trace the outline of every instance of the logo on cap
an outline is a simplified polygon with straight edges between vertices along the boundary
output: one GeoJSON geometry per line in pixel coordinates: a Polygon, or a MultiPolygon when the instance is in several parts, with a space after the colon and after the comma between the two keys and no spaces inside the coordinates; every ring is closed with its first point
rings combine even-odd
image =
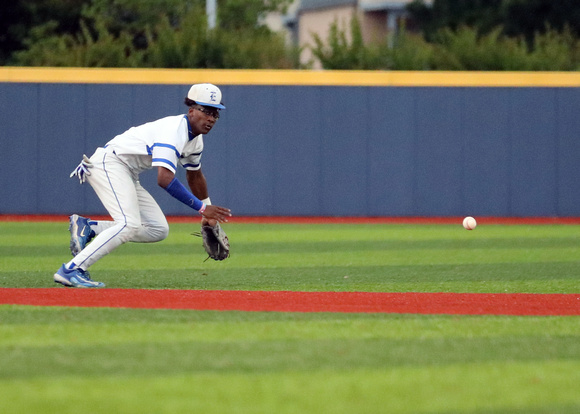
{"type": "Polygon", "coordinates": [[[217,92],[214,91],[210,92],[210,98],[211,102],[215,102],[216,100],[216,93],[217,92]]]}

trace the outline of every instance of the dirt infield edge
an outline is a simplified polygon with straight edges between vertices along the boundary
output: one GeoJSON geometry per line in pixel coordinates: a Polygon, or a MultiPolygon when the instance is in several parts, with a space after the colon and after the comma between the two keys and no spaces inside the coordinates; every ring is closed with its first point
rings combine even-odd
{"type": "Polygon", "coordinates": [[[190,290],[108,289],[25,288],[0,288],[0,304],[44,306],[130,308],[147,309],[174,309],[236,311],[305,312],[378,313],[413,314],[484,315],[517,315],[521,316],[580,315],[580,294],[472,293],[424,293],[416,292],[394,293],[372,292],[321,292],[190,290]]]}

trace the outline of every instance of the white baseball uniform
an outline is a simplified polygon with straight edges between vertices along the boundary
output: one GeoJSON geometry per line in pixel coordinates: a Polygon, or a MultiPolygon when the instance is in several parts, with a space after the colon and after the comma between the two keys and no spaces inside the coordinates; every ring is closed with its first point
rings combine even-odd
{"type": "Polygon", "coordinates": [[[113,219],[113,221],[90,221],[91,228],[96,234],[94,240],[83,249],[74,259],[67,264],[68,268],[79,267],[85,270],[101,258],[122,244],[129,241],[146,243],[161,241],[167,237],[169,229],[167,221],[160,207],[150,194],[139,183],[139,173],[157,166],[165,167],[175,173],[178,162],[187,170],[199,170],[201,166],[201,157],[203,149],[203,135],[193,136],[186,114],[167,117],[132,128],[115,137],[102,148],[98,148],[91,158],[93,166],[87,180],[113,219]]]}

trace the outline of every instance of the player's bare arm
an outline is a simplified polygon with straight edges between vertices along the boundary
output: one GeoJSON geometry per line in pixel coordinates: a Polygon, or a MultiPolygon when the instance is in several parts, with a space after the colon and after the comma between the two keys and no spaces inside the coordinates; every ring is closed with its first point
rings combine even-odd
{"type": "MultiPolygon", "coordinates": [[[[227,222],[229,217],[231,217],[231,213],[229,209],[223,207],[206,204],[193,194],[188,191],[177,179],[172,171],[164,167],[158,167],[158,184],[167,191],[170,195],[192,208],[198,211],[205,218],[211,220],[216,220],[219,222],[227,222]]],[[[207,196],[207,187],[205,192],[207,196]]]]}
{"type": "Polygon", "coordinates": [[[162,167],[157,167],[158,171],[157,180],[158,185],[163,188],[166,189],[173,180],[175,178],[175,174],[173,172],[166,168],[162,167]]]}
{"type": "Polygon", "coordinates": [[[189,186],[193,194],[197,197],[202,200],[207,199],[209,196],[206,179],[201,169],[197,170],[187,170],[186,174],[186,178],[189,186]]]}
{"type": "MultiPolygon", "coordinates": [[[[209,199],[209,193],[207,187],[207,182],[205,177],[201,169],[197,170],[187,170],[186,174],[186,178],[189,186],[193,194],[201,200],[205,200],[209,199]]],[[[202,217],[201,223],[203,227],[204,225],[215,226],[218,220],[210,219],[205,218],[207,217],[202,217]]]]}

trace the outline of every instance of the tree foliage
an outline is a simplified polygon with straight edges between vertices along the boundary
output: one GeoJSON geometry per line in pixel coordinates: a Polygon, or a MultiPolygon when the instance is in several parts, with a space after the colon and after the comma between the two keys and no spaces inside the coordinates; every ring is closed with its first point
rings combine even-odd
{"type": "MultiPolygon", "coordinates": [[[[292,0],[218,0],[217,28],[208,29],[204,0],[21,0],[7,3],[0,14],[0,65],[103,67],[215,68],[299,68],[299,48],[287,44],[282,34],[272,32],[263,22],[267,12],[284,12],[292,0]]],[[[313,54],[326,69],[453,70],[580,70],[580,0],[435,0],[428,4],[423,0],[416,0],[407,8],[421,30],[420,34],[409,33],[405,30],[369,44],[363,42],[359,20],[331,24],[327,40],[314,35],[313,54]]]]}
{"type": "Polygon", "coordinates": [[[49,31],[60,34],[78,32],[80,28],[79,21],[83,5],[87,0],[21,0],[3,2],[0,14],[0,64],[5,64],[14,52],[25,49],[30,42],[25,41],[33,30],[37,33],[41,31],[45,32],[49,31]]]}
{"type": "Polygon", "coordinates": [[[414,0],[407,8],[413,18],[417,21],[427,40],[432,40],[438,31],[445,28],[455,30],[463,26],[475,28],[482,34],[487,34],[501,27],[503,34],[512,37],[523,36],[531,45],[537,33],[545,33],[549,30],[554,30],[560,33],[567,28],[575,36],[580,35],[580,2],[576,0],[433,0],[432,4],[428,4],[423,0],[414,0]]]}
{"type": "Polygon", "coordinates": [[[349,36],[341,29],[336,21],[332,25],[326,42],[316,36],[313,53],[321,62],[325,69],[400,70],[462,70],[501,71],[505,70],[518,71],[571,71],[580,70],[580,40],[572,34],[571,29],[564,29],[562,33],[550,28],[546,33],[537,33],[533,39],[530,47],[524,37],[516,38],[507,36],[502,33],[502,28],[498,27],[486,34],[480,34],[477,29],[461,26],[455,30],[444,28],[437,31],[433,36],[432,41],[428,42],[420,36],[408,33],[403,30],[395,39],[386,39],[381,43],[362,45],[357,20],[352,19],[349,36]]]}
{"type": "Polygon", "coordinates": [[[226,30],[208,30],[205,15],[195,8],[193,8],[184,15],[188,24],[176,28],[166,17],[151,30],[147,31],[148,47],[144,54],[142,66],[148,67],[193,68],[289,68],[294,67],[296,60],[289,53],[283,37],[259,27],[249,27],[239,26],[234,29],[226,30]]]}
{"type": "MultiPolygon", "coordinates": [[[[269,11],[283,11],[291,0],[230,0],[221,2],[218,8],[218,27],[208,30],[205,9],[205,0],[86,0],[81,3],[77,14],[71,14],[70,19],[77,19],[78,28],[71,26],[71,30],[63,30],[60,22],[51,19],[46,23],[31,27],[26,37],[21,39],[22,49],[13,52],[7,60],[8,64],[41,66],[145,67],[196,68],[260,68],[271,67],[290,68],[296,66],[298,53],[295,49],[286,45],[283,36],[270,30],[261,24],[262,17],[269,11]]],[[[56,0],[40,0],[46,2],[56,0]]]]}
{"type": "Polygon", "coordinates": [[[347,35],[346,31],[342,29],[337,19],[332,23],[329,29],[329,34],[326,42],[313,32],[313,37],[315,44],[313,51],[314,56],[318,58],[324,67],[330,69],[369,69],[369,64],[370,56],[373,52],[372,47],[365,47],[363,40],[359,22],[357,18],[353,17],[350,22],[350,41],[347,35]]]}

